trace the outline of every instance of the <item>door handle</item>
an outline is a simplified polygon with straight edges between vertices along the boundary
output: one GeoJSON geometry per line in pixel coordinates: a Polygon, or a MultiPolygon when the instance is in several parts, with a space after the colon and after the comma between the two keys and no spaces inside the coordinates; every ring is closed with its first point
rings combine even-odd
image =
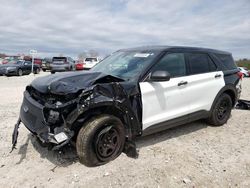
{"type": "Polygon", "coordinates": [[[178,83],[178,86],[185,85],[189,84],[188,83],[187,81],[182,81],[178,83]]]}
{"type": "Polygon", "coordinates": [[[215,78],[218,78],[222,76],[221,74],[217,74],[216,73],[215,78]]]}

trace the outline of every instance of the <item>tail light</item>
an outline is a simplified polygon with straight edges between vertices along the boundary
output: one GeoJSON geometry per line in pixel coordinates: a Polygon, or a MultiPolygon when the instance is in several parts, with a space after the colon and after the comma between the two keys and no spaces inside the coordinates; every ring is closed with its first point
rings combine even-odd
{"type": "Polygon", "coordinates": [[[237,75],[238,75],[240,79],[242,79],[244,75],[243,73],[239,71],[238,73],[237,71],[237,75]]]}

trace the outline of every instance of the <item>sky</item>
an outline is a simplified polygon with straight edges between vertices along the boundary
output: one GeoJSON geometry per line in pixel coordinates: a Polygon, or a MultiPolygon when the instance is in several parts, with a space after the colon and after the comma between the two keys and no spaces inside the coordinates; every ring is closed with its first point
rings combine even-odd
{"type": "Polygon", "coordinates": [[[209,0],[121,0],[72,0],[68,1],[58,0],[0,0],[1,5],[0,14],[0,52],[11,54],[23,53],[28,54],[30,49],[34,49],[38,51],[38,56],[52,56],[60,54],[68,55],[76,57],[82,52],[90,50],[96,50],[103,56],[119,49],[133,47],[153,45],[159,45],[190,46],[214,48],[231,52],[235,59],[244,58],[250,58],[250,0],[219,0],[215,1],[209,0]]]}

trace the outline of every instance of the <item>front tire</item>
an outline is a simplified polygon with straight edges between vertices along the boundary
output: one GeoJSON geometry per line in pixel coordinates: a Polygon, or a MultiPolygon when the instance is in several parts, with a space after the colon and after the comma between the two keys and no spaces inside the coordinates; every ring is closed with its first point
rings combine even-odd
{"type": "Polygon", "coordinates": [[[207,119],[208,123],[214,126],[220,126],[226,123],[230,117],[232,108],[232,100],[230,96],[228,94],[224,93],[217,99],[217,100],[212,110],[211,109],[211,114],[209,118],[207,119]]]}
{"type": "Polygon", "coordinates": [[[119,119],[114,116],[108,115],[102,115],[94,118],[87,122],[80,130],[77,137],[76,145],[77,153],[79,157],[80,162],[86,166],[90,167],[99,166],[107,163],[113,160],[119,156],[122,152],[124,147],[125,139],[125,132],[124,127],[122,123],[119,119]]]}
{"type": "Polygon", "coordinates": [[[22,76],[23,74],[23,73],[22,69],[18,69],[17,74],[19,75],[17,76],[22,76]]]}
{"type": "Polygon", "coordinates": [[[38,67],[35,71],[35,74],[39,74],[40,73],[40,69],[38,67]]]}

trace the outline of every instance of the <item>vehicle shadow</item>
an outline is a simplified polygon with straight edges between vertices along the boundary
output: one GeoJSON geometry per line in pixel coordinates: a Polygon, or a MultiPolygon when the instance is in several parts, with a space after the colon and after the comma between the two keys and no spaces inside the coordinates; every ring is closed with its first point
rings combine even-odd
{"type": "Polygon", "coordinates": [[[18,153],[20,155],[20,159],[19,160],[16,164],[21,164],[26,157],[27,151],[28,146],[30,141],[30,135],[29,135],[26,140],[24,144],[20,146],[18,153]]]}
{"type": "MultiPolygon", "coordinates": [[[[29,142],[32,144],[34,149],[40,154],[41,158],[45,158],[55,165],[55,167],[50,171],[54,171],[56,167],[66,167],[70,165],[79,161],[77,156],[75,147],[71,145],[67,145],[62,148],[58,151],[53,151],[44,146],[41,145],[41,144],[36,137],[31,134],[29,134],[27,139],[25,143],[20,148],[18,153],[21,155],[19,162],[16,164],[20,164],[26,156],[27,149],[29,142]]],[[[194,132],[207,127],[208,126],[204,121],[200,120],[195,122],[194,122],[176,127],[160,132],[150,135],[142,137],[137,138],[136,140],[136,144],[138,149],[152,145],[174,138],[194,132]]]]}
{"type": "Polygon", "coordinates": [[[169,139],[176,138],[180,136],[188,134],[205,128],[210,125],[206,124],[204,120],[199,120],[194,122],[182,125],[169,129],[159,132],[149,135],[142,137],[137,138],[136,141],[137,148],[141,148],[156,144],[167,140],[169,139]]]}
{"type": "MultiPolygon", "coordinates": [[[[75,147],[69,144],[63,147],[59,150],[54,151],[54,150],[51,149],[51,147],[46,146],[41,143],[35,135],[29,134],[29,137],[34,149],[39,153],[41,158],[45,158],[55,165],[55,169],[57,167],[66,167],[76,162],[78,162],[78,158],[77,156],[75,147]]],[[[54,169],[51,169],[51,171],[54,171],[54,169]]]]}

